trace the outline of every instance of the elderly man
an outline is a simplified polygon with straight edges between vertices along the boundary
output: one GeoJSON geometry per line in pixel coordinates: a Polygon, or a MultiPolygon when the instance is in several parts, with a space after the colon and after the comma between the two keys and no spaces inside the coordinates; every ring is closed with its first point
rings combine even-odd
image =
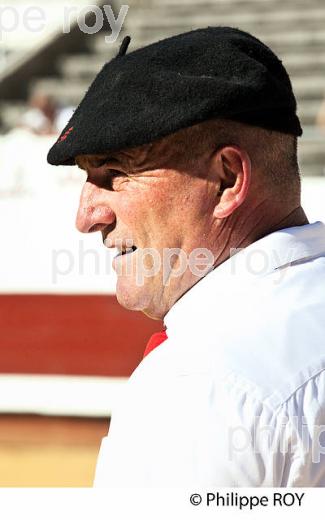
{"type": "Polygon", "coordinates": [[[101,231],[106,247],[118,247],[120,252],[113,262],[118,275],[116,293],[121,305],[164,321],[166,330],[150,343],[143,359],[130,378],[113,416],[109,434],[102,442],[95,479],[97,486],[292,486],[325,486],[325,461],[321,435],[325,429],[325,226],[321,223],[309,224],[300,203],[300,180],[297,159],[297,136],[302,134],[290,81],[280,61],[265,45],[247,33],[227,27],[210,27],[175,36],[127,54],[128,37],[124,40],[117,57],[104,66],[56,144],[49,152],[48,161],[53,164],[76,164],[87,172],[77,217],[77,228],[83,232],[101,231]]]}

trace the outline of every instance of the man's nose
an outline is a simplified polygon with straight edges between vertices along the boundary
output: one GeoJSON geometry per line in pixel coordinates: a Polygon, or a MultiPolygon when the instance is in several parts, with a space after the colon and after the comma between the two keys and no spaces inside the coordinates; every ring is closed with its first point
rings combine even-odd
{"type": "Polygon", "coordinates": [[[90,182],[86,182],[82,190],[76,220],[76,227],[80,232],[87,233],[103,230],[106,226],[113,223],[116,218],[115,214],[108,204],[106,200],[103,200],[103,190],[90,182]]]}

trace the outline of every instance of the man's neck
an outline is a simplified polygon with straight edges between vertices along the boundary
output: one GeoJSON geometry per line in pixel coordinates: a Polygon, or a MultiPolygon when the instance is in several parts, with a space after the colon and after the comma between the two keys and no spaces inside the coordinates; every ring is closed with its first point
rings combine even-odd
{"type": "Polygon", "coordinates": [[[287,228],[305,225],[309,223],[308,219],[302,207],[300,206],[291,211],[290,213],[277,222],[275,222],[262,236],[258,237],[261,238],[276,231],[287,228]]]}
{"type": "MultiPolygon", "coordinates": [[[[231,250],[248,247],[249,245],[266,236],[278,230],[292,227],[301,226],[309,223],[304,211],[301,206],[299,206],[286,214],[286,215],[278,219],[274,219],[272,223],[270,223],[270,218],[268,225],[263,225],[263,220],[262,218],[258,226],[252,226],[250,232],[245,232],[241,229],[239,234],[232,233],[231,228],[227,229],[223,229],[218,238],[219,242],[224,244],[219,254],[216,258],[213,268],[217,267],[224,262],[229,259],[231,250]]],[[[201,281],[204,277],[200,278],[192,279],[185,290],[175,298],[172,302],[157,319],[163,319],[165,315],[174,304],[195,285],[201,281]]]]}
{"type": "Polygon", "coordinates": [[[231,225],[223,230],[219,237],[220,243],[224,244],[220,252],[216,256],[214,267],[216,267],[225,261],[230,257],[230,251],[235,249],[244,248],[264,237],[276,231],[287,228],[305,225],[309,222],[303,209],[300,205],[285,213],[278,217],[274,211],[271,218],[265,211],[262,217],[258,221],[253,211],[246,220],[243,218],[245,225],[245,230],[236,224],[233,230],[231,225]]]}

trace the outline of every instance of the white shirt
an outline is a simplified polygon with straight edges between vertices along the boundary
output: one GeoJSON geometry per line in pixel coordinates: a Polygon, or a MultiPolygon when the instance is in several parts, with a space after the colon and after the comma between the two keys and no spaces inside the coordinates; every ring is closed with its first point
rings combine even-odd
{"type": "Polygon", "coordinates": [[[102,440],[94,486],[197,486],[259,486],[325,486],[325,224],[318,223],[286,229],[270,234],[234,255],[207,275],[187,292],[171,309],[165,317],[168,339],[144,358],[129,379],[120,402],[113,413],[109,435],[102,440]]]}

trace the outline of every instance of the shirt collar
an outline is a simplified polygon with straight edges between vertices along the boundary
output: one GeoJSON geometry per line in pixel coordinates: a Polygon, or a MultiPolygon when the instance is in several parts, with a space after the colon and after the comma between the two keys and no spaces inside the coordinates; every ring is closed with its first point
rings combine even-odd
{"type": "Polygon", "coordinates": [[[184,320],[184,311],[192,308],[205,298],[210,288],[214,288],[226,284],[231,284],[234,288],[234,283],[238,284],[242,280],[251,278],[262,277],[284,267],[325,255],[325,224],[321,222],[283,229],[270,234],[242,249],[232,251],[231,257],[211,271],[180,298],[168,312],[163,320],[167,328],[167,333],[172,332],[173,327],[178,323],[179,319],[184,320]]]}

